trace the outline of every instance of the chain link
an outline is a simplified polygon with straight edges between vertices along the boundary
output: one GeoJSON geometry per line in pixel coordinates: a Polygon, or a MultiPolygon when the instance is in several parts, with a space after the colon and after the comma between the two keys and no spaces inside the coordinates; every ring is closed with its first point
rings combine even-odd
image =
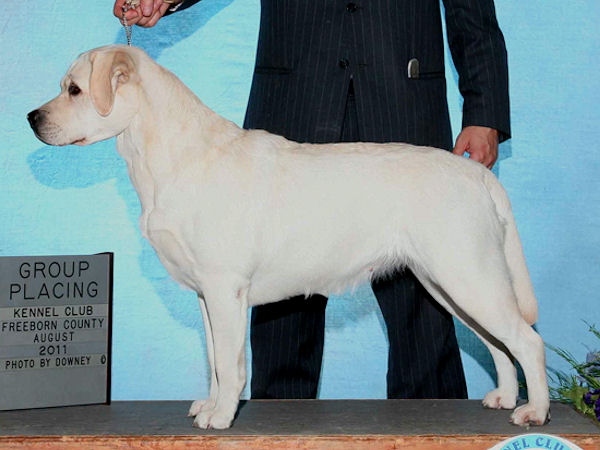
{"type": "MultiPolygon", "coordinates": [[[[125,15],[127,11],[138,8],[140,4],[141,0],[127,0],[122,7],[122,24],[125,30],[127,41],[128,46],[131,46],[132,38],[132,31],[133,27],[127,24],[127,21],[125,15]]],[[[163,2],[169,4],[174,5],[178,5],[182,0],[163,0],[163,2]]]]}
{"type": "Polygon", "coordinates": [[[132,36],[132,26],[127,24],[127,21],[125,16],[127,11],[137,8],[140,4],[140,0],[127,0],[122,7],[122,23],[125,30],[127,41],[128,46],[131,46],[132,36]]]}

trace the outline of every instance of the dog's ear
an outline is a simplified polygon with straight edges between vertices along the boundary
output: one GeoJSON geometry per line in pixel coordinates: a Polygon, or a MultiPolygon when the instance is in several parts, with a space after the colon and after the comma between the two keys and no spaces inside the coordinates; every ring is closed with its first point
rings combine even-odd
{"type": "Polygon", "coordinates": [[[90,60],[92,67],[90,78],[90,93],[93,104],[96,110],[101,116],[105,117],[109,115],[113,106],[115,94],[119,86],[128,82],[133,74],[134,66],[132,59],[125,51],[119,50],[107,52],[98,52],[90,55],[90,60]]]}

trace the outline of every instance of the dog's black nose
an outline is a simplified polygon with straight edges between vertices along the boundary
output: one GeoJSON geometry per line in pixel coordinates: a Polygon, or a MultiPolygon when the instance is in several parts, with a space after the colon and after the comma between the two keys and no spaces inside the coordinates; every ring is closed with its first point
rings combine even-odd
{"type": "Polygon", "coordinates": [[[31,127],[35,129],[40,119],[41,115],[39,110],[35,110],[28,113],[27,118],[28,122],[29,122],[31,127]]]}

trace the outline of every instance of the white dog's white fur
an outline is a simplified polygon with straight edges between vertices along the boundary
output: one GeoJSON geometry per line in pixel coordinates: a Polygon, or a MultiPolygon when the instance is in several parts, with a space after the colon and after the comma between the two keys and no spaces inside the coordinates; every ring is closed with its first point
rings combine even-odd
{"type": "Polygon", "coordinates": [[[190,412],[197,427],[227,428],[231,425],[245,381],[245,342],[248,307],[301,294],[338,292],[403,266],[409,266],[435,299],[476,333],[490,350],[498,372],[498,388],[485,395],[484,405],[493,408],[515,408],[518,388],[513,356],[520,362],[527,380],[529,402],[514,410],[510,420],[518,425],[545,423],[549,408],[543,341],[530,325],[537,319],[537,306],[507,194],[492,173],[480,164],[437,149],[401,144],[300,144],[263,131],[242,129],[211,111],[171,73],[155,63],[140,49],[109,45],[83,54],[75,61],[62,81],[62,93],[37,111],[37,120],[32,125],[38,137],[50,145],[88,144],[117,135],[117,150],[127,162],[130,178],[139,196],[143,211],[139,222],[143,235],[149,239],[169,273],[179,282],[197,292],[204,318],[212,377],[209,399],[192,403],[190,412]]]}

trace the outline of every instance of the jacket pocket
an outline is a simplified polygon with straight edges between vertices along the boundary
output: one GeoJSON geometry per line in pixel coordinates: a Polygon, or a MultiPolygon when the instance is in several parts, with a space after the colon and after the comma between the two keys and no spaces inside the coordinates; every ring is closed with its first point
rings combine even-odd
{"type": "Polygon", "coordinates": [[[444,71],[430,71],[428,72],[420,72],[418,78],[410,78],[416,80],[422,79],[425,80],[431,79],[442,78],[446,75],[444,71]]]}

